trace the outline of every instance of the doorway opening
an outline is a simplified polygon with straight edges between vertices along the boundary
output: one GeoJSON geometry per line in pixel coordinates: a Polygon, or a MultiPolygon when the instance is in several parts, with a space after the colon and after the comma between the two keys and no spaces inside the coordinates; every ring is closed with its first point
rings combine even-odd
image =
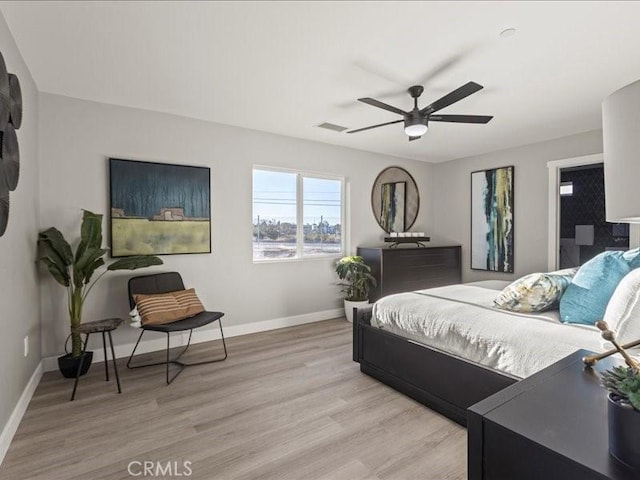
{"type": "Polygon", "coordinates": [[[610,223],[605,221],[605,200],[604,167],[602,163],[566,167],[559,170],[559,187],[557,191],[559,196],[559,239],[558,268],[578,267],[602,252],[608,250],[627,250],[629,246],[629,225],[624,223],[610,223]]]}

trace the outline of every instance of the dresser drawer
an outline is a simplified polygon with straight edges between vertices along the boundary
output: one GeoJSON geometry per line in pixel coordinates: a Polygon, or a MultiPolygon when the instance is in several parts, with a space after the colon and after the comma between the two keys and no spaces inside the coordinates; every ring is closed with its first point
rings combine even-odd
{"type": "Polygon", "coordinates": [[[432,266],[422,265],[409,266],[404,268],[399,268],[396,266],[389,266],[384,269],[385,280],[395,281],[403,279],[408,281],[435,279],[453,274],[457,276],[458,270],[456,265],[437,264],[432,266]]]}
{"type": "Polygon", "coordinates": [[[443,252],[443,253],[428,255],[423,254],[412,256],[389,256],[384,259],[383,269],[385,275],[408,275],[414,277],[416,276],[427,275],[431,272],[439,272],[452,269],[459,270],[459,260],[455,252],[443,252]]]}
{"type": "Polygon", "coordinates": [[[428,279],[413,279],[415,280],[400,279],[396,281],[387,281],[383,290],[382,295],[385,296],[392,294],[433,288],[460,283],[460,277],[454,272],[450,272],[439,277],[435,277],[428,279]]]}
{"type": "Polygon", "coordinates": [[[408,267],[415,267],[422,266],[429,267],[442,265],[446,265],[450,267],[458,267],[459,261],[458,250],[453,248],[448,248],[428,249],[409,249],[386,250],[383,255],[385,268],[395,268],[400,269],[408,267]]]}

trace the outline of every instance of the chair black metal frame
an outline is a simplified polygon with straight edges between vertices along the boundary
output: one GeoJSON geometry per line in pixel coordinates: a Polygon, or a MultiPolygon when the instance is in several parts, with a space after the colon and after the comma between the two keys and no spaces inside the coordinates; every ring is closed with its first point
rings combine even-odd
{"type": "MultiPolygon", "coordinates": [[[[226,360],[228,355],[221,319],[224,313],[206,311],[192,317],[172,323],[160,325],[144,325],[127,363],[127,368],[132,369],[161,365],[166,365],[166,381],[167,385],[171,384],[175,379],[186,367],[214,363],[226,360]],[[188,363],[180,361],[180,357],[187,351],[191,343],[192,330],[214,322],[218,320],[224,352],[223,357],[210,360],[188,363]],[[166,360],[161,362],[156,362],[137,365],[132,365],[133,358],[143,335],[147,331],[154,331],[165,333],[167,337],[166,360]],[[174,359],[170,359],[170,333],[187,331],[189,329],[189,336],[187,344],[174,359]],[[169,369],[170,365],[177,365],[180,370],[170,377],[169,369]]],[[[133,277],[129,280],[128,285],[129,300],[131,308],[135,307],[134,294],[161,294],[185,289],[182,279],[178,272],[167,272],[157,274],[133,277]]]]}

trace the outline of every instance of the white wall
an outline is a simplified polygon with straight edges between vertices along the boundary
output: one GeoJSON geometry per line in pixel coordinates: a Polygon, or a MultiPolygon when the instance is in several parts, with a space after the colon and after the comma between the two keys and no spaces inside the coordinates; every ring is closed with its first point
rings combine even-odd
{"type": "MultiPolygon", "coordinates": [[[[355,252],[356,245],[381,243],[383,231],[378,227],[370,209],[370,189],[377,174],[386,166],[399,165],[407,168],[415,178],[422,196],[421,209],[414,230],[432,231],[433,215],[430,201],[432,166],[428,164],[169,115],[85,101],[49,94],[40,94],[41,200],[41,227],[57,226],[70,238],[79,230],[81,208],[108,213],[108,157],[208,166],[212,173],[212,254],[164,256],[165,265],[155,270],[180,270],[187,286],[195,287],[207,308],[225,311],[225,326],[236,325],[335,309],[341,307],[341,298],[333,269],[334,259],[262,264],[252,264],[252,237],[251,172],[253,164],[297,168],[346,176],[350,193],[350,251],[355,252]]],[[[60,353],[68,329],[62,288],[43,276],[42,300],[43,336],[43,356],[60,353]]],[[[86,306],[85,320],[124,315],[128,312],[126,281],[130,273],[117,273],[105,277],[92,293],[86,306]]],[[[118,344],[134,343],[137,332],[126,326],[114,333],[118,344]]]]}
{"type": "Polygon", "coordinates": [[[7,230],[0,240],[0,366],[0,432],[4,427],[30,378],[40,361],[40,336],[39,291],[37,282],[36,255],[39,198],[38,187],[38,96],[35,84],[15,44],[4,19],[0,13],[0,48],[9,72],[17,74],[21,84],[23,103],[23,123],[17,132],[21,157],[20,178],[16,191],[10,193],[10,217],[7,230]],[[23,338],[29,335],[30,354],[26,359],[23,355],[23,338]]]}
{"type": "Polygon", "coordinates": [[[462,245],[463,278],[465,282],[491,278],[496,279],[512,280],[528,273],[547,270],[548,226],[548,161],[602,152],[602,131],[593,131],[549,141],[452,161],[435,165],[433,186],[434,220],[434,229],[438,234],[462,245]],[[470,270],[470,175],[472,171],[515,165],[514,200],[514,237],[515,245],[514,274],[470,270]]]}

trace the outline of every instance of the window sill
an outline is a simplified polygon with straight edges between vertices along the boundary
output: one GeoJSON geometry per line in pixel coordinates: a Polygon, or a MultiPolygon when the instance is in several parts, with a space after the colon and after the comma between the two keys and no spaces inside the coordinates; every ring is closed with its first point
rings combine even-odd
{"type": "Polygon", "coordinates": [[[318,255],[302,257],[294,257],[274,259],[269,259],[259,260],[253,259],[252,262],[254,264],[269,264],[288,263],[292,263],[313,261],[317,261],[330,259],[337,260],[343,257],[345,253],[341,253],[337,254],[318,255]]]}

